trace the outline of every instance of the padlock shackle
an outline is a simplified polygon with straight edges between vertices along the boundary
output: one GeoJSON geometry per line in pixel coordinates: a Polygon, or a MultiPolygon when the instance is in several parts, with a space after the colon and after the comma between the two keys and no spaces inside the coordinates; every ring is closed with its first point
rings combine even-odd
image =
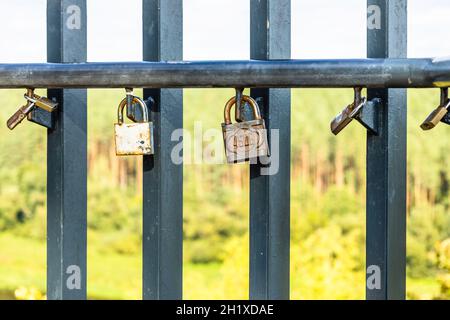
{"type": "Polygon", "coordinates": [[[354,102],[353,100],[354,108],[355,108],[361,103],[362,97],[362,87],[355,87],[354,90],[354,102]]]}
{"type": "Polygon", "coordinates": [[[440,93],[440,106],[443,106],[447,104],[448,98],[448,89],[446,86],[445,88],[441,88],[440,93]]]}
{"type": "Polygon", "coordinates": [[[32,97],[37,94],[34,93],[34,88],[28,88],[26,89],[27,91],[25,95],[31,98],[32,97]]]}
{"type": "MultiPolygon", "coordinates": [[[[148,110],[146,105],[144,101],[140,98],[136,96],[132,96],[132,103],[137,103],[141,106],[142,110],[143,121],[141,122],[148,122],[148,110]]],[[[125,97],[120,103],[118,107],[118,123],[121,124],[124,122],[123,111],[124,107],[128,105],[127,104],[128,97],[125,97]]]]}
{"type": "MultiPolygon", "coordinates": [[[[226,125],[231,124],[231,109],[236,103],[236,96],[232,96],[227,102],[224,109],[224,122],[226,125]]],[[[251,97],[247,95],[242,95],[242,101],[247,102],[251,107],[252,108],[255,119],[256,120],[260,120],[261,116],[259,108],[257,102],[251,97]]]]}

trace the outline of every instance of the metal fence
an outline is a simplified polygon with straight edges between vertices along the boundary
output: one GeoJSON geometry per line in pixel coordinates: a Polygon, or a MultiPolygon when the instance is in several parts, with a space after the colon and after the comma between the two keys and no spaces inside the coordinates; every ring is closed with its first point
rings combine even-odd
{"type": "Polygon", "coordinates": [[[182,214],[183,166],[172,163],[169,155],[176,142],[170,140],[171,131],[183,127],[182,87],[250,87],[252,97],[258,98],[268,128],[279,129],[279,172],[274,175],[260,175],[260,164],[250,164],[250,299],[289,299],[290,227],[290,87],[368,87],[368,99],[380,98],[372,120],[378,121],[376,132],[367,131],[366,265],[368,280],[378,272],[381,283],[366,287],[366,299],[405,299],[406,213],[406,87],[443,87],[450,83],[450,62],[427,59],[406,59],[407,27],[407,0],[367,0],[368,18],[378,15],[379,23],[367,25],[367,59],[353,60],[290,60],[290,0],[251,0],[251,61],[208,61],[182,62],[182,0],[143,0],[143,63],[86,63],[86,0],[47,0],[47,16],[48,64],[0,64],[0,88],[48,88],[48,97],[58,99],[60,111],[55,114],[54,127],[48,131],[47,172],[47,225],[47,294],[49,299],[85,299],[86,295],[87,109],[86,88],[144,87],[144,98],[151,97],[156,101],[150,113],[154,124],[155,155],[143,157],[143,299],[182,299],[182,214]],[[81,275],[79,286],[68,285],[69,277],[77,272],[81,275]]]}

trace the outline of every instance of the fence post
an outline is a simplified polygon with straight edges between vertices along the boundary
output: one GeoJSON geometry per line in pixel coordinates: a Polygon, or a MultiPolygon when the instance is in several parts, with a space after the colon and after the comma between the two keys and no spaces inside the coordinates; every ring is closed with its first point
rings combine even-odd
{"type": "MultiPolygon", "coordinates": [[[[289,299],[290,237],[290,101],[290,89],[251,89],[251,95],[255,98],[259,98],[261,110],[267,125],[272,156],[271,165],[265,168],[260,164],[250,164],[250,299],[289,299]],[[261,170],[267,170],[266,174],[261,170]]],[[[251,58],[260,60],[279,59],[290,59],[290,25],[291,13],[290,0],[251,0],[251,58]]]]}
{"type": "MultiPolygon", "coordinates": [[[[366,299],[405,299],[406,239],[406,118],[407,112],[406,89],[372,89],[368,91],[368,99],[377,97],[382,99],[382,107],[379,113],[379,136],[368,133],[367,138],[366,242],[366,299]]],[[[407,0],[390,1],[384,0],[368,0],[367,19],[367,54],[369,58],[405,58],[407,46],[407,0]]]]}
{"type": "MultiPolygon", "coordinates": [[[[87,96],[86,89],[53,89],[48,91],[48,97],[57,99],[59,103],[54,130],[48,130],[47,149],[47,299],[86,299],[86,247],[87,243],[86,228],[87,194],[87,96]]],[[[47,42],[48,62],[63,63],[86,62],[86,0],[47,0],[47,42]]]]}
{"type": "MultiPolygon", "coordinates": [[[[171,140],[172,131],[183,128],[183,98],[181,89],[144,89],[144,98],[152,96],[156,103],[150,113],[155,126],[154,132],[155,154],[151,156],[144,156],[143,171],[143,299],[182,299],[182,230],[183,168],[182,163],[175,164],[171,158],[172,149],[180,142],[171,140]]],[[[143,58],[147,61],[174,60],[182,60],[182,0],[143,0],[143,58]]]]}

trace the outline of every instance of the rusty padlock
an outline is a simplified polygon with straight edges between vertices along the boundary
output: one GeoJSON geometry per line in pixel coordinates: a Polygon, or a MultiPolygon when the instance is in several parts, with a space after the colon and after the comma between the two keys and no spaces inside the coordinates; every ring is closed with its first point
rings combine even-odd
{"type": "Polygon", "coordinates": [[[243,94],[242,101],[248,103],[252,108],[254,116],[254,120],[231,123],[231,109],[236,103],[236,97],[232,97],[226,104],[224,110],[224,123],[222,123],[222,129],[224,141],[226,158],[228,163],[233,163],[245,161],[259,157],[269,157],[269,149],[264,119],[262,119],[257,102],[249,96],[243,94]]]}
{"type": "Polygon", "coordinates": [[[149,123],[147,106],[143,100],[133,95],[132,103],[136,103],[141,107],[143,118],[142,122],[132,123],[128,124],[124,123],[123,110],[127,103],[127,98],[124,98],[120,103],[118,107],[118,123],[115,124],[115,137],[116,155],[120,156],[125,155],[148,155],[153,154],[154,150],[153,143],[153,125],[151,121],[149,123]]]}
{"type": "MultiPolygon", "coordinates": [[[[27,101],[25,105],[20,108],[8,119],[7,124],[8,128],[12,130],[27,117],[31,121],[36,123],[41,124],[38,120],[32,117],[33,112],[47,112],[50,114],[56,110],[58,103],[45,97],[41,97],[34,93],[34,88],[28,88],[26,94],[24,94],[24,97],[27,101]]],[[[50,118],[50,116],[47,117],[50,118]]]]}
{"type": "Polygon", "coordinates": [[[420,126],[423,130],[429,130],[433,128],[445,117],[449,110],[450,106],[450,101],[448,97],[448,88],[441,88],[441,94],[440,103],[438,107],[434,110],[432,112],[424,121],[420,126]]]}
{"type": "Polygon", "coordinates": [[[44,110],[48,112],[52,112],[56,110],[58,103],[46,97],[42,97],[36,94],[32,93],[31,95],[27,94],[24,95],[25,99],[35,104],[35,106],[44,110]]]}
{"type": "Polygon", "coordinates": [[[345,108],[332,120],[330,124],[330,128],[333,134],[336,135],[346,127],[358,114],[365,105],[367,100],[365,97],[361,97],[362,88],[357,86],[354,90],[354,101],[345,108]]]}

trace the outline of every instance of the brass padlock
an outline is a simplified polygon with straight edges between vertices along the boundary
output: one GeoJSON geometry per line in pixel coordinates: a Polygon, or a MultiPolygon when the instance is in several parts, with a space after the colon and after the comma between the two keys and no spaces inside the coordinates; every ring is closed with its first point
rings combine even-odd
{"type": "Polygon", "coordinates": [[[127,98],[124,98],[120,103],[118,107],[118,123],[115,124],[115,137],[116,155],[122,156],[123,155],[148,155],[153,154],[154,150],[153,145],[153,124],[148,119],[148,111],[145,102],[141,99],[133,95],[132,103],[137,103],[142,108],[143,122],[131,123],[128,124],[124,123],[123,112],[124,107],[127,105],[127,98]]]}
{"type": "Polygon", "coordinates": [[[20,108],[7,120],[7,124],[8,128],[12,130],[27,117],[29,120],[37,123],[37,121],[33,121],[31,115],[33,111],[39,109],[50,113],[56,110],[58,103],[45,97],[41,97],[34,93],[34,88],[28,88],[24,96],[27,101],[25,105],[20,108]]]}
{"type": "Polygon", "coordinates": [[[334,118],[330,124],[330,128],[333,134],[336,135],[343,129],[353,120],[350,116],[350,115],[353,111],[354,107],[354,103],[351,103],[334,118]]]}
{"type": "Polygon", "coordinates": [[[423,130],[429,130],[435,127],[444,117],[448,112],[450,110],[448,110],[450,106],[450,101],[448,98],[448,88],[442,88],[441,91],[441,97],[440,104],[424,121],[420,126],[423,130]]]}
{"type": "Polygon", "coordinates": [[[33,93],[32,95],[25,94],[24,96],[26,100],[27,100],[32,103],[34,103],[36,107],[40,108],[48,112],[54,112],[58,105],[58,103],[46,97],[42,97],[38,95],[33,93]]]}
{"type": "Polygon", "coordinates": [[[330,124],[330,128],[333,134],[336,135],[346,127],[354,118],[359,112],[366,103],[366,98],[361,96],[361,92],[362,88],[356,87],[354,90],[354,101],[350,104],[333,119],[330,124]]]}
{"type": "Polygon", "coordinates": [[[259,108],[256,101],[248,95],[242,95],[242,101],[248,103],[252,108],[254,116],[254,120],[231,123],[231,109],[236,103],[236,97],[232,97],[226,104],[224,110],[224,123],[222,123],[222,127],[225,149],[226,158],[228,163],[233,163],[245,161],[260,157],[269,157],[269,149],[264,119],[262,119],[259,108]]]}

